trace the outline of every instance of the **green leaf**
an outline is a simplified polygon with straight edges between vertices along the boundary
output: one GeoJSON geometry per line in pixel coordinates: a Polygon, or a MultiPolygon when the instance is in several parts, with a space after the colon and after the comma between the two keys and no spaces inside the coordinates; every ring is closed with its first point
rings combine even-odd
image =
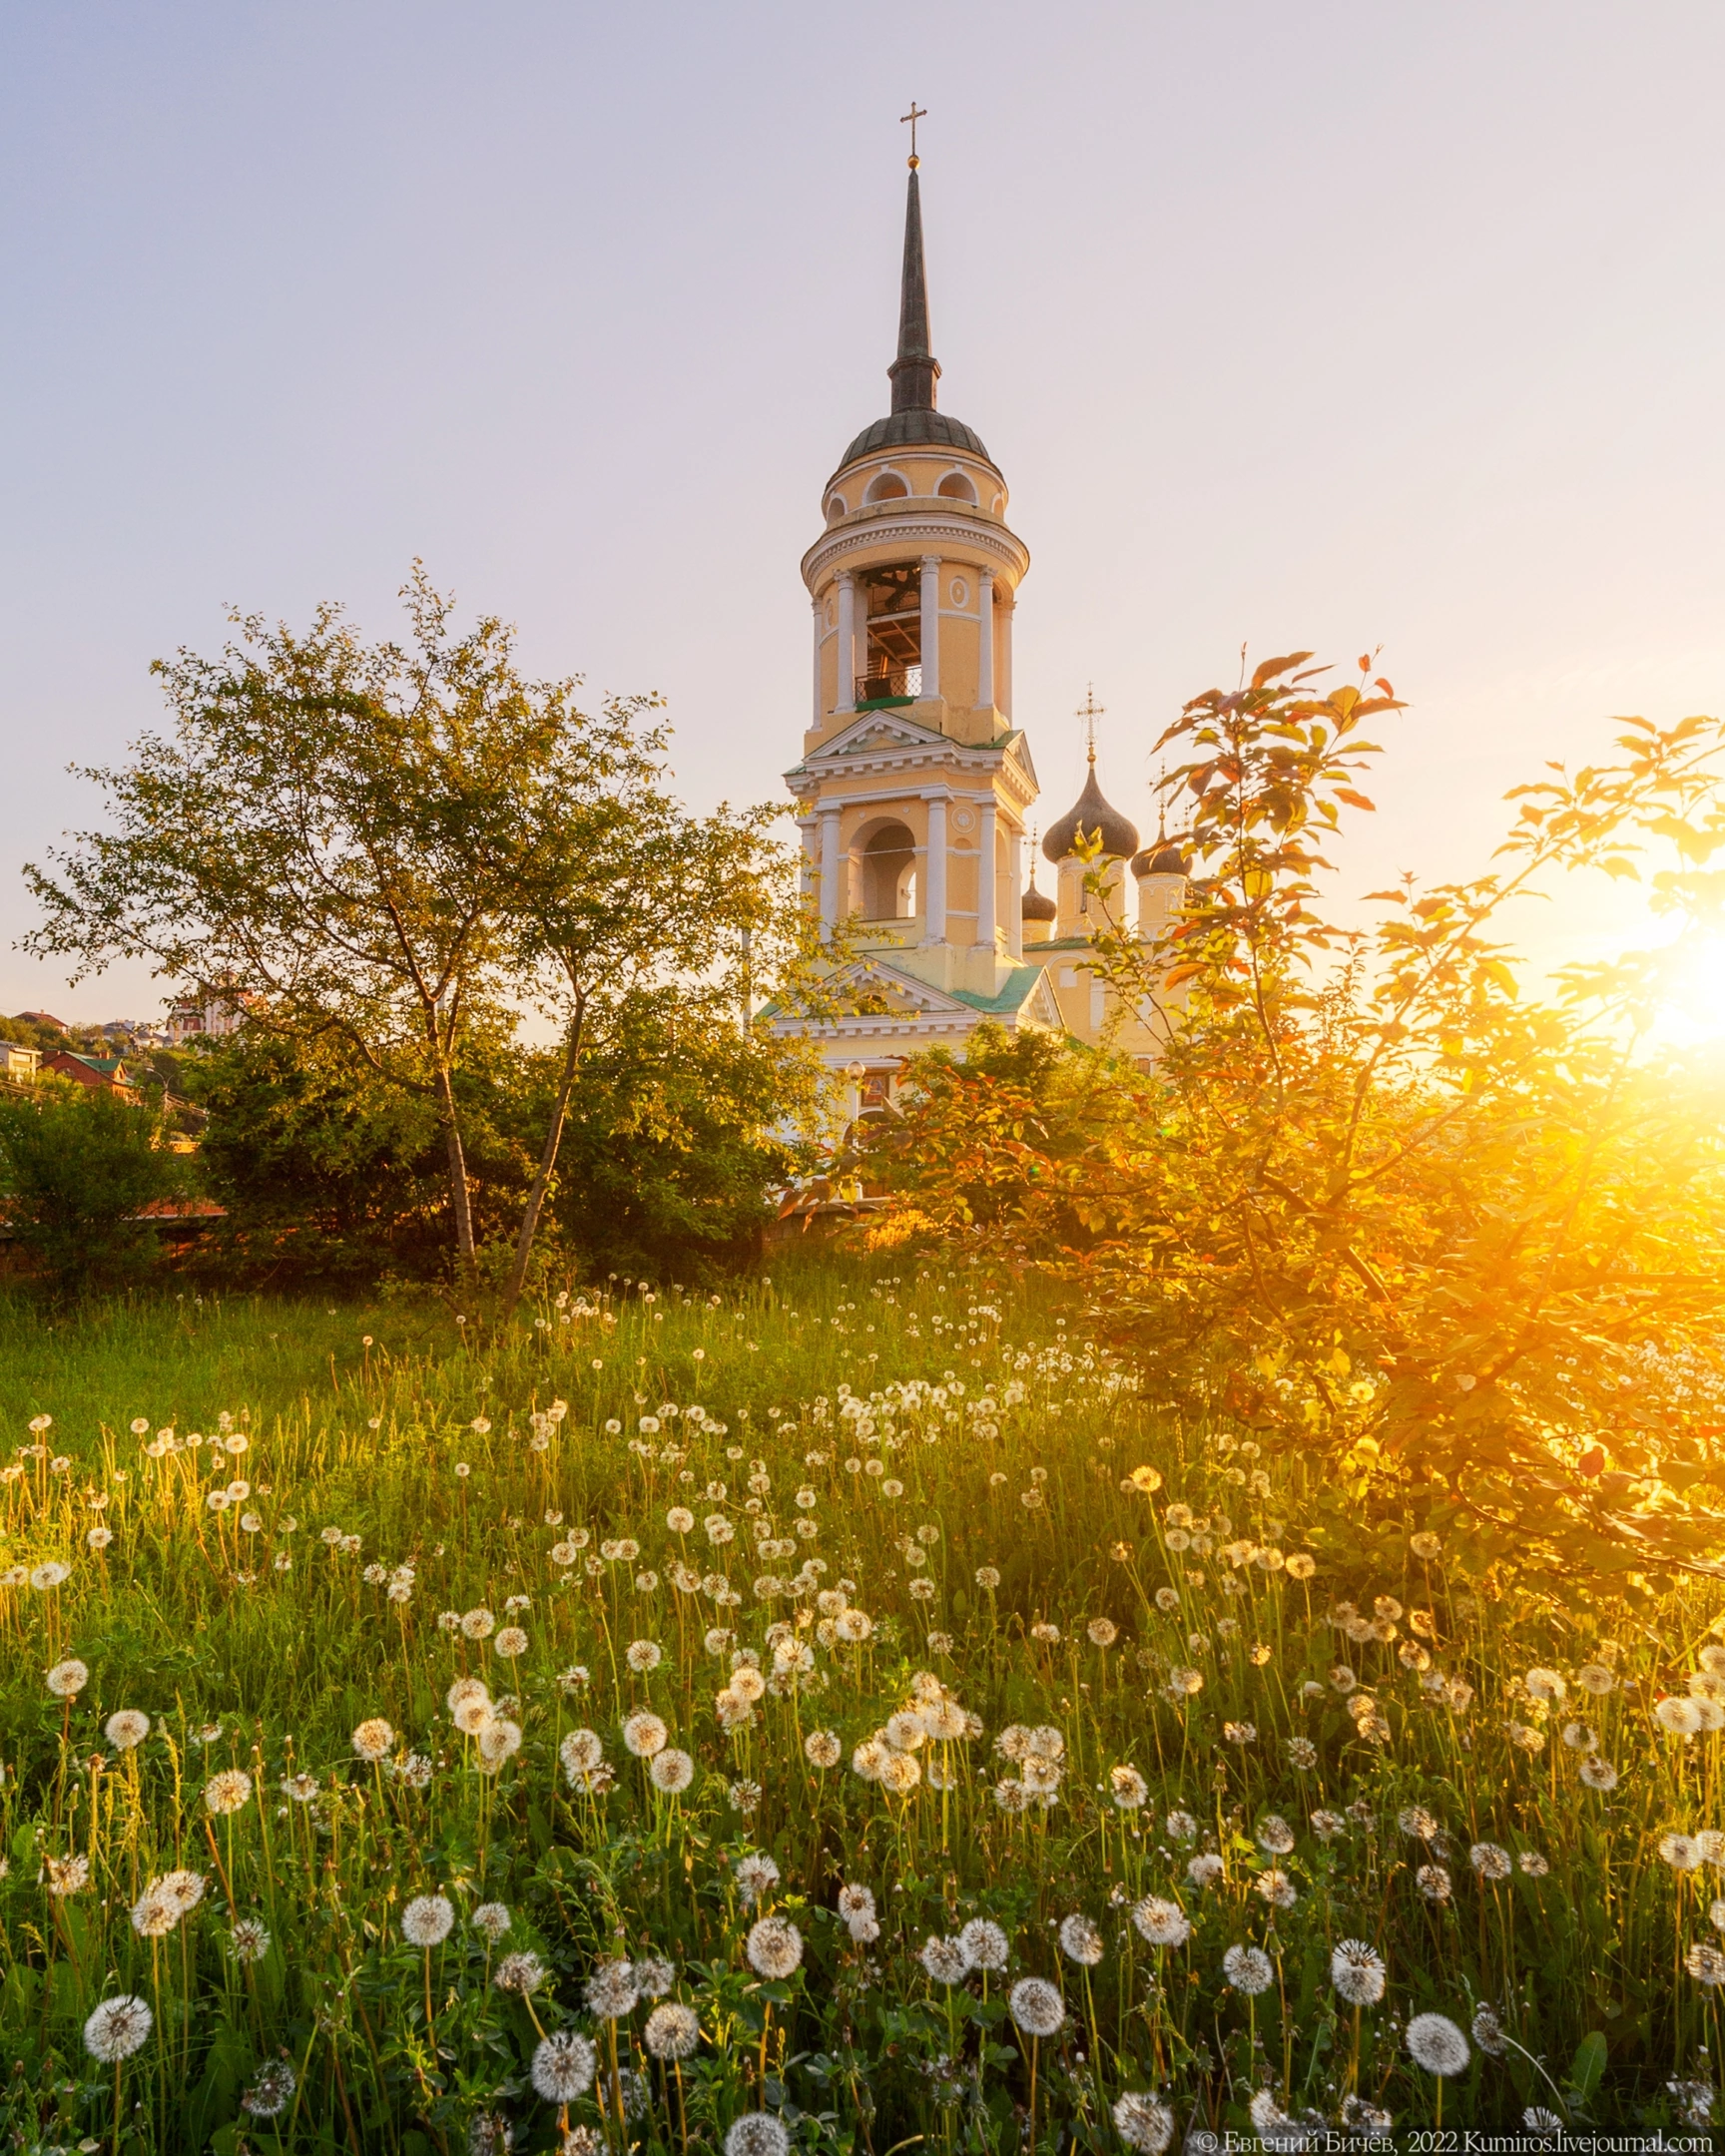
{"type": "Polygon", "coordinates": [[[1597,2030],[1583,2038],[1571,2063],[1569,2079],[1578,2104],[1585,2105],[1600,2085],[1607,2064],[1608,2049],[1605,2037],[1597,2030]]]}

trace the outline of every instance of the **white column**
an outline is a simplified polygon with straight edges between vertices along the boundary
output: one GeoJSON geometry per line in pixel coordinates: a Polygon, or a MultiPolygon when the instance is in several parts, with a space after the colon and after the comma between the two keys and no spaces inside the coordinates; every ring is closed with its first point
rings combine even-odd
{"type": "Polygon", "coordinates": [[[992,571],[985,568],[980,572],[979,589],[978,685],[976,700],[978,707],[986,708],[994,704],[994,679],[993,646],[994,628],[992,571]]]}
{"type": "Polygon", "coordinates": [[[991,799],[981,806],[978,867],[976,941],[986,950],[992,951],[994,947],[996,920],[996,803],[991,799]]]}
{"type": "Polygon", "coordinates": [[[926,555],[921,558],[920,601],[921,690],[922,698],[933,698],[940,694],[938,656],[939,586],[940,562],[938,556],[926,555]]]}
{"type": "Polygon", "coordinates": [[[925,866],[924,940],[928,942],[944,942],[946,937],[947,869],[946,804],[944,798],[932,798],[927,801],[927,840],[925,866]]]}
{"type": "Polygon", "coordinates": [[[996,701],[1004,717],[1011,720],[1013,701],[1012,660],[1012,628],[1015,612],[1015,603],[1009,602],[1002,610],[1000,662],[996,701]]]}
{"type": "Polygon", "coordinates": [[[812,726],[819,731],[825,718],[823,692],[823,646],[825,629],[826,601],[818,596],[812,603],[813,637],[812,726]]]}
{"type": "Polygon", "coordinates": [[[855,581],[853,571],[841,570],[838,576],[839,597],[836,711],[853,712],[856,708],[855,673],[855,581]]]}
{"type": "Polygon", "coordinates": [[[1024,833],[1014,830],[1009,836],[1009,914],[1006,926],[1008,952],[1015,958],[1022,959],[1022,900],[1024,884],[1024,833]]]}
{"type": "Polygon", "coordinates": [[[818,829],[817,818],[811,814],[798,817],[801,836],[800,845],[801,852],[799,878],[801,898],[806,902],[814,897],[816,888],[818,829]]]}
{"type": "Polygon", "coordinates": [[[821,812],[821,920],[824,932],[835,925],[839,917],[841,868],[840,837],[841,811],[838,807],[824,806],[821,812]]]}

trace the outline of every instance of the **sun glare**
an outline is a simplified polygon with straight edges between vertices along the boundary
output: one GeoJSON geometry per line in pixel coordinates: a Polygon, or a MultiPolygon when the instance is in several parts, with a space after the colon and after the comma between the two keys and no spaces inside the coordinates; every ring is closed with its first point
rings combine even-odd
{"type": "Polygon", "coordinates": [[[1725,1039],[1725,936],[1715,934],[1690,938],[1691,947],[1675,959],[1669,993],[1665,999],[1660,1030],[1677,1046],[1696,1046],[1725,1039]]]}

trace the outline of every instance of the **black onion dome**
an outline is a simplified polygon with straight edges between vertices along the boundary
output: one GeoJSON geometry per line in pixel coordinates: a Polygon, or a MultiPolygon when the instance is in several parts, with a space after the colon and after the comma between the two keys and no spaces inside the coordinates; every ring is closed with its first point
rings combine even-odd
{"type": "Polygon", "coordinates": [[[1074,854],[1080,830],[1087,838],[1099,835],[1102,853],[1109,857],[1129,857],[1138,851],[1139,835],[1135,826],[1102,797],[1092,764],[1084,790],[1074,808],[1051,825],[1043,841],[1043,854],[1054,863],[1074,854]]]}
{"type": "Polygon", "coordinates": [[[1130,865],[1132,873],[1139,878],[1154,874],[1168,874],[1186,877],[1189,872],[1189,865],[1178,844],[1161,836],[1154,847],[1147,847],[1133,857],[1130,865]]]}
{"type": "Polygon", "coordinates": [[[1043,893],[1033,884],[1023,894],[1021,902],[1021,917],[1026,920],[1048,921],[1057,918],[1057,905],[1053,898],[1043,893]]]}

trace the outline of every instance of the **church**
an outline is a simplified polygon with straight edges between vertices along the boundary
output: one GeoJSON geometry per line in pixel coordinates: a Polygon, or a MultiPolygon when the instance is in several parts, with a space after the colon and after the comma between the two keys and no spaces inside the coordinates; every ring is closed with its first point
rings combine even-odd
{"type": "Polygon", "coordinates": [[[930,335],[918,171],[914,148],[909,160],[896,356],[889,365],[890,411],[855,436],[823,492],[824,530],[801,563],[812,606],[812,706],[801,759],[786,775],[802,828],[805,896],[829,935],[843,923],[848,952],[832,978],[840,1014],[817,1021],[778,1014],[776,1025],[815,1036],[826,1060],[860,1086],[864,1102],[884,1100],[905,1055],[941,1045],[958,1053],[979,1024],[1049,1029],[1148,1063],[1166,1035],[1162,1009],[1122,1007],[1088,960],[1095,926],[1085,879],[1101,868],[1110,916],[1154,938],[1184,902],[1186,862],[1166,839],[1141,850],[1135,825],[1103,798],[1092,758],[1080,800],[1048,823],[1042,842],[1053,889],[1040,889],[1029,845],[1038,787],[1026,732],[1013,711],[1013,643],[1018,597],[1031,557],[1009,524],[1007,482],[975,430],[938,408],[930,335]],[[1094,863],[1079,856],[1080,835],[1101,847],[1094,863]]]}

